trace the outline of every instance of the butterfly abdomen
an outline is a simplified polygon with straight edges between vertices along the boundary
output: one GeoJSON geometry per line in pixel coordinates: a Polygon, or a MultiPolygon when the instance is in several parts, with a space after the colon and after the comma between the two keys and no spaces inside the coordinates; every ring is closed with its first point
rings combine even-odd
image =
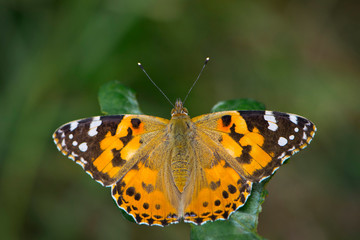
{"type": "Polygon", "coordinates": [[[189,134],[191,135],[191,126],[192,124],[190,118],[186,115],[179,117],[175,117],[171,120],[169,125],[170,131],[169,138],[170,136],[171,152],[171,171],[174,182],[180,192],[183,192],[184,188],[191,173],[190,158],[189,151],[190,147],[189,134]]]}

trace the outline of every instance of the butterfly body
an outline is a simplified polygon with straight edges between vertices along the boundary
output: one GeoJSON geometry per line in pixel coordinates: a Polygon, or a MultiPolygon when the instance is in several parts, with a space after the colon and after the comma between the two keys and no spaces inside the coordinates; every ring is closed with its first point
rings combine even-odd
{"type": "Polygon", "coordinates": [[[192,124],[188,115],[183,117],[176,117],[171,119],[169,125],[169,150],[171,154],[169,158],[171,168],[172,178],[178,190],[182,193],[184,189],[192,171],[194,162],[189,151],[187,150],[191,148],[191,139],[193,135],[192,124]]]}
{"type": "Polygon", "coordinates": [[[112,195],[118,206],[132,216],[138,224],[143,224],[164,226],[182,220],[196,224],[201,224],[219,219],[226,219],[235,211],[245,203],[251,192],[252,183],[260,182],[273,174],[284,162],[289,157],[309,144],[316,131],[315,126],[305,118],[292,114],[268,111],[228,111],[206,114],[191,119],[181,101],[177,100],[170,120],[144,115],[124,115],[95,117],[71,122],[60,127],[52,136],[59,150],[84,168],[92,177],[103,185],[112,187],[112,195]]]}

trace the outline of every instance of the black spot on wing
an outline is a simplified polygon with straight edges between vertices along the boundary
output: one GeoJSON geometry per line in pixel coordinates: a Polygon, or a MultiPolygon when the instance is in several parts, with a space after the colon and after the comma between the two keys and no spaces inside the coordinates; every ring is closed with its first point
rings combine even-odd
{"type": "Polygon", "coordinates": [[[136,118],[132,118],[131,121],[131,123],[134,129],[138,129],[141,123],[140,119],[136,118]]]}
{"type": "Polygon", "coordinates": [[[236,125],[234,123],[230,129],[230,131],[229,136],[234,139],[238,144],[240,140],[240,139],[245,135],[237,133],[235,130],[236,125]]]}
{"type": "Polygon", "coordinates": [[[117,128],[124,116],[125,115],[115,115],[111,116],[101,116],[100,119],[102,121],[102,125],[100,129],[98,127],[98,132],[105,136],[105,134],[107,134],[110,130],[110,132],[113,137],[116,133],[117,128]]]}
{"type": "Polygon", "coordinates": [[[133,136],[133,132],[131,128],[129,127],[127,130],[128,133],[127,136],[123,137],[120,137],[120,139],[123,143],[125,147],[128,143],[129,142],[132,140],[133,136]]]}
{"type": "Polygon", "coordinates": [[[244,163],[248,164],[250,163],[252,158],[250,154],[250,152],[252,148],[252,146],[250,145],[245,145],[247,146],[242,146],[243,150],[242,151],[242,155],[241,153],[240,157],[236,157],[236,159],[239,163],[243,164],[244,163]]]}
{"type": "Polygon", "coordinates": [[[142,188],[148,193],[150,193],[154,191],[154,186],[151,184],[147,184],[143,182],[142,183],[142,188]]]}
{"type": "Polygon", "coordinates": [[[126,190],[126,194],[131,197],[132,196],[135,194],[135,188],[134,187],[130,187],[126,190]]]}
{"type": "Polygon", "coordinates": [[[195,223],[199,225],[203,222],[203,218],[199,217],[198,217],[194,219],[195,223]]]}
{"type": "Polygon", "coordinates": [[[221,184],[220,179],[219,180],[215,182],[213,181],[210,182],[210,187],[212,190],[216,190],[221,184]]]}
{"type": "Polygon", "coordinates": [[[168,220],[164,219],[160,221],[163,226],[167,226],[169,224],[168,220]]]}
{"type": "Polygon", "coordinates": [[[136,193],[134,197],[135,200],[138,201],[140,200],[141,196],[141,194],[140,193],[136,193]]]}
{"type": "Polygon", "coordinates": [[[148,225],[152,225],[154,223],[154,219],[153,218],[149,218],[148,220],[147,218],[147,222],[150,224],[148,225]]]}
{"type": "Polygon", "coordinates": [[[226,199],[230,196],[229,195],[228,192],[224,190],[222,193],[223,198],[226,199]]]}
{"type": "Polygon", "coordinates": [[[221,117],[222,123],[224,128],[225,127],[226,127],[230,125],[231,121],[231,115],[225,115],[221,117]]]}
{"type": "Polygon", "coordinates": [[[244,119],[247,125],[249,131],[253,131],[255,127],[262,130],[268,126],[268,123],[264,118],[265,111],[238,111],[243,119],[244,119]]]}
{"type": "Polygon", "coordinates": [[[226,219],[229,217],[229,212],[227,211],[223,211],[225,212],[221,215],[226,219]]]}
{"type": "Polygon", "coordinates": [[[137,214],[136,213],[135,218],[138,223],[141,222],[141,221],[143,218],[139,216],[141,215],[137,214]]]}
{"type": "Polygon", "coordinates": [[[234,194],[237,190],[237,189],[234,185],[230,184],[228,186],[228,191],[232,194],[234,194]]]}
{"type": "Polygon", "coordinates": [[[112,158],[112,163],[114,167],[123,166],[126,162],[127,161],[121,158],[121,153],[120,151],[122,150],[118,150],[114,148],[113,150],[112,148],[113,160],[112,158]]]}

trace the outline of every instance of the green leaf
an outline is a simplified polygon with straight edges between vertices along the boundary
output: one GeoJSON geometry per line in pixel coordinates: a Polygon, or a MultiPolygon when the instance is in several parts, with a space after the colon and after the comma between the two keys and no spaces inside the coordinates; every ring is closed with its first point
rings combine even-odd
{"type": "MultiPolygon", "coordinates": [[[[201,226],[198,226],[191,224],[191,239],[247,239],[264,239],[257,234],[258,215],[261,211],[261,205],[263,202],[267,193],[263,186],[267,183],[264,182],[260,183],[254,183],[251,194],[244,206],[230,216],[230,220],[209,222],[201,226]]],[[[124,86],[117,81],[113,81],[103,85],[99,91],[99,99],[101,110],[104,114],[122,114],[126,113],[137,114],[141,114],[141,111],[137,102],[134,91],[124,86]]],[[[251,99],[238,99],[219,102],[212,108],[212,112],[231,110],[265,110],[265,106],[263,104],[251,99]]],[[[124,211],[122,210],[123,216],[129,221],[134,222],[133,218],[124,211]]]]}
{"type": "Polygon", "coordinates": [[[104,114],[108,115],[125,114],[142,114],[135,96],[135,92],[131,89],[122,85],[119,81],[115,80],[103,85],[100,89],[98,96],[101,110],[104,114]]]}
{"type": "MultiPolygon", "coordinates": [[[[191,240],[214,239],[244,239],[248,240],[257,239],[264,239],[257,234],[258,217],[261,210],[261,205],[264,201],[267,192],[264,188],[267,181],[260,183],[254,183],[251,194],[244,206],[234,213],[231,216],[229,220],[221,221],[209,222],[201,226],[191,225],[191,240]]],[[[231,100],[219,102],[212,108],[212,112],[235,110],[265,110],[265,105],[252,99],[234,99],[236,100],[231,100]]]]}
{"type": "Polygon", "coordinates": [[[252,99],[233,99],[235,100],[230,100],[218,102],[219,103],[215,104],[211,111],[212,112],[224,111],[233,110],[265,110],[265,105],[252,99]]]}

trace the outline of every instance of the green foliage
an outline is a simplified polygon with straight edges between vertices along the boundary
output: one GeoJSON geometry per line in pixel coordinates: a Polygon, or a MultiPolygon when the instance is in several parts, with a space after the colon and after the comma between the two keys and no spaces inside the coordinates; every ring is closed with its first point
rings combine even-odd
{"type": "MultiPolygon", "coordinates": [[[[256,230],[258,222],[258,216],[261,211],[261,205],[265,199],[266,191],[264,188],[265,183],[260,183],[255,185],[254,183],[252,192],[246,204],[232,215],[230,220],[224,221],[209,222],[201,226],[196,226],[191,223],[191,239],[263,239],[257,234],[256,230]]],[[[102,112],[106,114],[117,114],[132,113],[141,114],[141,112],[135,96],[134,91],[126,87],[117,81],[113,81],[103,85],[99,91],[99,100],[102,112]]],[[[251,99],[239,99],[220,102],[213,107],[212,112],[230,110],[263,110],[266,108],[263,104],[251,99]]],[[[122,211],[125,218],[133,223],[134,219],[123,211],[122,211]]]]}
{"type": "Polygon", "coordinates": [[[221,101],[214,105],[211,111],[212,112],[224,111],[231,110],[265,110],[265,105],[252,99],[232,99],[234,100],[221,101]]]}
{"type": "Polygon", "coordinates": [[[119,82],[115,80],[105,84],[100,88],[98,96],[101,112],[107,115],[126,114],[142,114],[135,96],[135,92],[131,89],[126,87],[119,82]]]}

